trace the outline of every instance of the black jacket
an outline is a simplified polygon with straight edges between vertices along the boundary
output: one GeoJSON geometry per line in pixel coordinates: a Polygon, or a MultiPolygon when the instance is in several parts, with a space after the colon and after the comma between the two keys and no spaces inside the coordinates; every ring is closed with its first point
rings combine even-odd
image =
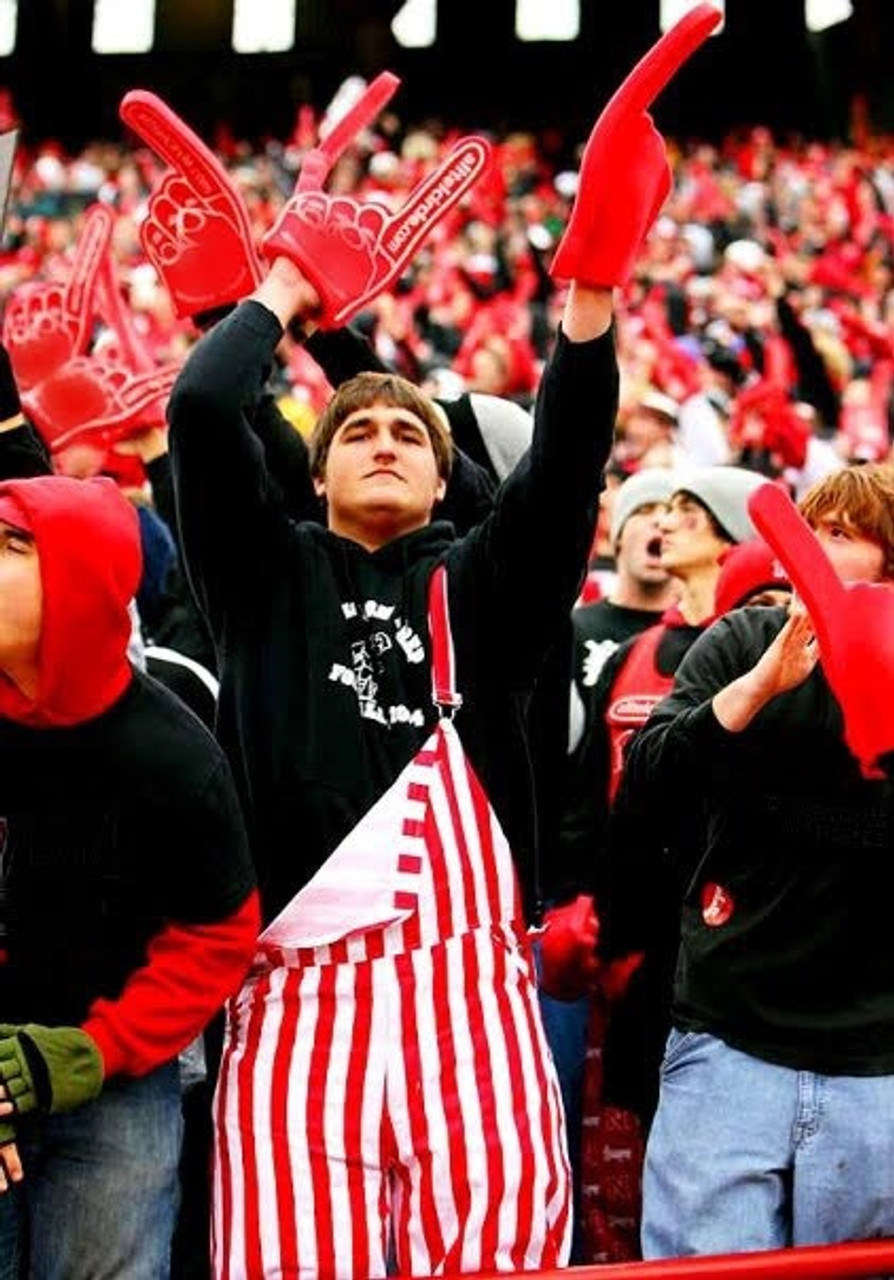
{"type": "Polygon", "coordinates": [[[894,956],[890,944],[890,904],[881,887],[894,846],[894,812],[890,782],[865,779],[843,740],[842,715],[819,666],[802,685],[773,699],[741,734],[724,731],[710,706],[714,694],[754,666],[786,620],[783,609],[744,608],[720,618],[692,647],[677,671],[674,690],[658,707],[628,748],[623,787],[628,802],[669,814],[703,802],[707,832],[690,865],[679,869],[687,881],[673,1009],[673,1022],[681,1028],[706,1030],[755,1057],[799,1069],[829,1074],[886,1075],[894,1070],[894,956]]]}
{"type": "Polygon", "coordinates": [[[492,515],[460,539],[446,522],[437,522],[371,553],[312,522],[295,522],[288,514],[251,421],[282,332],[272,312],[249,300],[197,343],[178,379],[169,403],[170,438],[180,531],[190,579],[210,623],[221,660],[219,736],[234,766],[246,809],[268,919],[304,884],[420,748],[435,719],[430,693],[427,591],[432,568],[446,560],[462,708],[456,719],[460,735],[512,843],[529,908],[540,893],[533,851],[534,821],[525,711],[544,656],[564,627],[584,573],[615,416],[618,386],[613,334],[583,345],[558,337],[554,358],[542,377],[532,449],[501,488],[492,515]]]}

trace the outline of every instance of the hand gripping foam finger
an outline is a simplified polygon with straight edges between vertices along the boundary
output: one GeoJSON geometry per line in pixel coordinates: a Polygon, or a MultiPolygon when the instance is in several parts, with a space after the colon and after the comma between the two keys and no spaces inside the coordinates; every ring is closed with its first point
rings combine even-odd
{"type": "Polygon", "coordinates": [[[254,290],[262,275],[246,207],[222,164],[196,134],[155,94],[142,90],[132,90],[123,97],[119,109],[120,118],[171,167],[149,199],[148,213],[139,230],[143,248],[169,292],[178,318],[190,317],[239,300],[254,290]]]}
{"type": "Polygon", "coordinates": [[[413,190],[402,208],[393,214],[383,205],[372,202],[363,203],[346,196],[331,197],[317,190],[296,191],[282,211],[274,227],[262,242],[262,251],[271,260],[278,256],[290,257],[315,288],[321,300],[320,328],[329,329],[343,326],[372,299],[390,286],[401,274],[423,240],[484,173],[493,154],[489,143],[481,137],[465,137],[439,166],[413,190]]]}
{"type": "Polygon", "coordinates": [[[697,5],[663,35],[639,62],[602,111],[592,131],[583,154],[575,200],[567,226],[550,265],[550,273],[558,279],[577,280],[593,286],[607,288],[626,283],[644,239],[670,191],[671,176],[664,143],[647,110],[682,65],[704,41],[722,18],[721,12],[711,3],[697,5]]]}
{"type": "Polygon", "coordinates": [[[894,588],[890,583],[842,583],[813,533],[790,498],[777,486],[769,483],[758,488],[749,498],[749,512],[756,528],[777,556],[809,613],[817,637],[824,674],[844,713],[846,742],[868,776],[875,776],[878,758],[894,749],[894,588]]]}
{"type": "Polygon", "coordinates": [[[582,995],[589,981],[595,976],[599,966],[595,951],[599,933],[599,924],[592,895],[579,895],[573,902],[549,909],[544,916],[545,930],[541,937],[541,985],[547,994],[559,1000],[573,1000],[582,995]]]}
{"type": "Polygon", "coordinates": [[[86,352],[91,337],[97,285],[102,263],[108,252],[115,217],[108,206],[95,204],[88,209],[76,246],[70,275],[64,283],[28,283],[15,291],[6,305],[3,321],[3,342],[9,354],[19,389],[23,391],[35,386],[72,358],[86,352]]]}
{"type": "Polygon", "coordinates": [[[80,439],[90,439],[107,446],[135,430],[158,402],[168,396],[178,371],[174,365],[146,374],[134,375],[122,367],[111,366],[91,357],[78,357],[23,397],[24,407],[53,453],[57,453],[80,439]]]}

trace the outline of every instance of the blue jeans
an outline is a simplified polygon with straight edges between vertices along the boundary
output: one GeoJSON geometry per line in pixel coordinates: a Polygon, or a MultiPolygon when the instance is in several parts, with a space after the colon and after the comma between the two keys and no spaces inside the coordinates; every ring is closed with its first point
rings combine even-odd
{"type": "Polygon", "coordinates": [[[18,1143],[25,1179],[0,1197],[0,1280],[19,1280],[24,1274],[36,1280],[161,1280],[169,1274],[171,1241],[179,1199],[178,1165],[182,1125],[178,1063],[174,1061],[139,1079],[112,1079],[97,1100],[65,1114],[21,1122],[18,1143]]]}
{"type": "Polygon", "coordinates": [[[647,1259],[772,1249],[805,1244],[822,1245],[894,1235],[894,1076],[825,1076],[770,1064],[733,1049],[712,1035],[671,1030],[662,1067],[659,1103],[647,1143],[643,1190],[642,1252],[647,1259]]]}

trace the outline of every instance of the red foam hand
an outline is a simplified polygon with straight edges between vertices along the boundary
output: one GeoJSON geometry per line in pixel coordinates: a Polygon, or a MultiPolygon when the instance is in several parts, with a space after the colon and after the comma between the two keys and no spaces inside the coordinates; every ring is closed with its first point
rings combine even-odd
{"type": "Polygon", "coordinates": [[[573,902],[546,910],[543,921],[545,929],[541,937],[541,986],[548,995],[560,1000],[573,1000],[582,995],[598,974],[600,965],[595,951],[599,935],[599,923],[592,895],[578,895],[573,902]]]}
{"type": "Polygon", "coordinates": [[[749,510],[755,527],[777,556],[809,613],[817,637],[823,671],[843,711],[846,744],[859,761],[866,776],[877,776],[876,763],[880,756],[894,749],[894,585],[887,583],[842,583],[813,533],[790,498],[778,485],[761,485],[749,498],[749,510]]]}
{"type": "Polygon", "coordinates": [[[84,354],[90,342],[98,277],[111,240],[114,218],[111,208],[97,203],[89,208],[76,247],[71,272],[64,282],[29,283],[18,288],[9,299],[4,312],[2,337],[9,354],[19,389],[24,392],[41,382],[73,357],[84,354]]]}
{"type": "Polygon", "coordinates": [[[96,357],[82,356],[73,359],[22,397],[24,407],[52,451],[57,452],[82,439],[107,446],[133,432],[149,416],[154,418],[158,402],[169,394],[178,371],[174,365],[150,373],[135,375],[123,367],[106,363],[96,357]]]}
{"type": "Polygon", "coordinates": [[[150,372],[155,369],[156,363],[148,346],[134,326],[133,317],[121,293],[115,267],[111,257],[107,254],[102,263],[99,277],[97,301],[100,315],[114,337],[114,349],[117,361],[136,373],[150,372]]]}
{"type": "Polygon", "coordinates": [[[281,255],[292,259],[315,288],[321,299],[320,328],[339,328],[400,276],[422,241],[467,192],[487,168],[492,152],[487,140],[475,136],[465,138],[432,173],[414,188],[404,205],[394,214],[377,202],[361,202],[346,196],[331,197],[320,191],[296,191],[262,243],[262,251],[271,259],[281,255]]]}
{"type": "Polygon", "coordinates": [[[353,105],[334,125],[319,144],[304,155],[295,191],[320,190],[337,159],[367,126],[371,124],[394,94],[399,86],[399,78],[391,72],[382,72],[365,90],[353,105]]]}
{"type": "Polygon", "coordinates": [[[664,143],[647,110],[686,59],[700,46],[721,19],[721,12],[711,3],[698,4],[657,41],[615,93],[598,118],[584,150],[572,213],[549,268],[552,275],[558,279],[575,280],[597,287],[621,286],[629,277],[643,241],[671,189],[671,172],[664,143]]]}
{"type": "Polygon", "coordinates": [[[237,301],[253,291],[262,275],[246,207],[223,165],[197,135],[154,93],[136,89],[126,93],[119,107],[120,118],[171,167],[149,199],[147,216],[139,227],[142,246],[169,292],[177,317],[191,317],[237,301]]]}

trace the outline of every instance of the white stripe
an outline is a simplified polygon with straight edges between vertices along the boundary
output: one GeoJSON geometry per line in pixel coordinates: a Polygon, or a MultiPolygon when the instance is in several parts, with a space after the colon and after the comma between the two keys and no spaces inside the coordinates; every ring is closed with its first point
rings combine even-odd
{"type": "MultiPolygon", "coordinates": [[[[320,975],[318,967],[302,971],[298,995],[300,1008],[290,1069],[286,1116],[286,1144],[294,1195],[299,1269],[301,1273],[311,1275],[317,1267],[317,1246],[314,1207],[314,1189],[312,1181],[307,1138],[307,1117],[310,1107],[320,1107],[321,1099],[308,1100],[311,1054],[316,1037],[319,1012],[318,994],[320,975]]],[[[280,1270],[273,1270],[272,1275],[280,1275],[280,1270]]]]}
{"type": "Polygon", "coordinates": [[[181,653],[163,646],[150,645],[145,647],[144,652],[145,658],[153,658],[181,666],[192,671],[216,700],[219,694],[219,682],[206,667],[196,661],[181,653]]]}
{"type": "Polygon", "coordinates": [[[359,1223],[354,1224],[351,1231],[344,1230],[341,1224],[351,1223],[350,1199],[347,1181],[345,1137],[345,1111],[350,1102],[347,1091],[347,1070],[354,1038],[356,1006],[353,995],[356,970],[351,965],[343,964],[336,967],[336,1006],[329,1060],[327,1065],[324,1098],[315,1101],[323,1107],[324,1139],[327,1161],[333,1230],[333,1244],[336,1275],[347,1276],[352,1272],[352,1235],[364,1227],[359,1223]]]}
{"type": "Polygon", "coordinates": [[[462,939],[456,939],[447,944],[446,953],[448,968],[450,1019],[456,1051],[457,1088],[463,1120],[462,1134],[457,1137],[463,1144],[471,1195],[468,1215],[462,1229],[463,1243],[461,1255],[461,1270],[465,1272],[481,1271],[482,1267],[480,1234],[490,1197],[486,1151],[491,1135],[484,1134],[484,1124],[475,1070],[477,1054],[472,1041],[465,985],[462,939]]]}
{"type": "MultiPolygon", "coordinates": [[[[494,958],[494,944],[489,933],[476,940],[481,976],[482,1011],[490,1055],[492,1077],[496,1083],[494,1091],[496,1134],[490,1135],[490,1140],[497,1143],[501,1154],[504,1189],[498,1213],[498,1250],[501,1255],[510,1248],[517,1234],[518,1195],[521,1183],[521,1147],[514,1114],[514,1094],[507,1047],[507,1029],[502,1021],[505,1015],[497,998],[494,958]]],[[[514,1028],[508,1028],[508,1034],[514,1035],[514,1028]]]]}
{"type": "Polygon", "coordinates": [[[271,1131],[271,1103],[273,1059],[282,1031],[283,1009],[282,993],[288,974],[282,968],[271,972],[269,978],[269,992],[264,1001],[263,1019],[252,1074],[254,1088],[252,1122],[256,1139],[259,1212],[261,1254],[265,1272],[270,1271],[271,1265],[280,1255],[279,1225],[276,1210],[276,1184],[274,1172],[272,1145],[267,1136],[271,1131]],[[260,1206],[271,1206],[273,1211],[262,1211],[260,1206]]]}

